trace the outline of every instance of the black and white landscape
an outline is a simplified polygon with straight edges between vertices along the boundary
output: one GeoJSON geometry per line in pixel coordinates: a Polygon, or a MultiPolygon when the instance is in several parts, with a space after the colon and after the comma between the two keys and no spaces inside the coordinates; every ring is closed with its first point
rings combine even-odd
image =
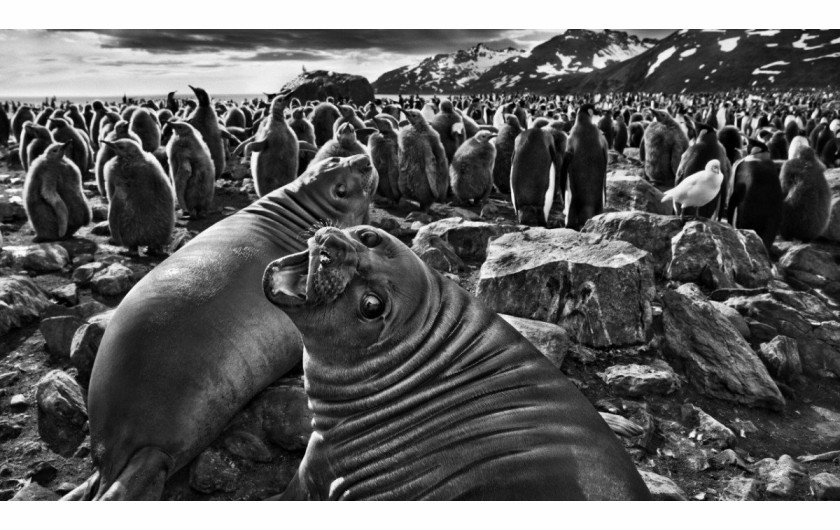
{"type": "Polygon", "coordinates": [[[840,491],[840,30],[216,30],[0,30],[0,460],[0,500],[261,500],[284,494],[286,499],[512,499],[839,500],[840,491]]]}

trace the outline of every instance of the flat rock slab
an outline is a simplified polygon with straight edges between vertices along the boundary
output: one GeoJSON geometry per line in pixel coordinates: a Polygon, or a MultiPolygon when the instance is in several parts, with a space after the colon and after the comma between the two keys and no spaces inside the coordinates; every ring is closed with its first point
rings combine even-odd
{"type": "Polygon", "coordinates": [[[487,259],[482,266],[477,286],[477,297],[497,312],[558,324],[566,329],[573,341],[595,348],[641,344],[646,342],[652,318],[651,301],[654,294],[653,273],[648,253],[628,243],[565,229],[532,228],[525,231],[506,234],[490,242],[487,259]]]}
{"type": "Polygon", "coordinates": [[[0,263],[10,267],[40,273],[60,271],[71,262],[70,254],[60,243],[41,243],[41,244],[22,246],[10,246],[4,247],[0,263]]]}
{"type": "Polygon", "coordinates": [[[619,211],[639,211],[665,215],[672,214],[671,202],[662,203],[663,193],[642,177],[623,174],[608,175],[606,186],[606,207],[619,211]]]}
{"type": "Polygon", "coordinates": [[[732,401],[750,406],[762,406],[779,410],[784,407],[785,401],[762,362],[743,337],[728,320],[708,302],[683,295],[673,290],[665,290],[662,295],[664,306],[664,336],[663,351],[666,358],[681,366],[690,384],[707,396],[732,401]]]}
{"type": "Polygon", "coordinates": [[[615,365],[608,368],[600,375],[607,385],[614,389],[620,396],[635,397],[650,395],[665,395],[673,392],[680,387],[678,376],[669,368],[635,364],[615,365]]]}
{"type": "Polygon", "coordinates": [[[42,312],[51,304],[41,289],[30,279],[23,276],[5,276],[0,278],[0,338],[12,329],[20,327],[31,321],[40,317],[42,312]]]}
{"type": "Polygon", "coordinates": [[[651,493],[653,500],[661,501],[666,500],[683,501],[687,500],[684,492],[673,480],[658,474],[649,471],[639,470],[641,476],[651,493]]]}
{"type": "Polygon", "coordinates": [[[476,221],[471,221],[458,217],[444,219],[427,224],[420,229],[415,237],[415,241],[425,238],[429,235],[436,235],[451,245],[461,259],[483,261],[486,257],[489,240],[504,234],[523,230],[524,226],[500,224],[476,221]]]}

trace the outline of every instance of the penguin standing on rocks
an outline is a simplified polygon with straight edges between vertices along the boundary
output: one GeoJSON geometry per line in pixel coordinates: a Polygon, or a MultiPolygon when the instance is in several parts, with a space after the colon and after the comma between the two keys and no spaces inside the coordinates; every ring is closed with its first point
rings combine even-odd
{"type": "Polygon", "coordinates": [[[91,148],[85,137],[64,118],[48,118],[49,123],[57,127],[53,132],[53,137],[57,143],[71,143],[67,153],[69,158],[75,163],[83,176],[90,170],[92,154],[91,148]]]}
{"type": "Polygon", "coordinates": [[[460,146],[454,155],[449,167],[450,179],[450,184],[454,195],[459,202],[463,203],[471,200],[483,204],[491,192],[493,185],[493,167],[496,155],[496,147],[492,140],[495,136],[491,131],[479,131],[475,136],[469,139],[460,146]]]}
{"type": "Polygon", "coordinates": [[[461,145],[466,139],[464,123],[462,118],[453,109],[452,101],[445,100],[440,103],[440,110],[429,122],[430,125],[439,135],[445,151],[448,163],[451,163],[455,153],[461,145]]]}
{"type": "Polygon", "coordinates": [[[215,173],[212,159],[209,150],[198,131],[187,122],[169,121],[174,132],[166,148],[167,159],[170,170],[171,182],[174,186],[177,200],[182,210],[189,215],[191,219],[199,219],[205,217],[212,207],[215,189],[215,173]]]}
{"type": "Polygon", "coordinates": [[[16,110],[12,117],[11,123],[12,133],[18,144],[22,142],[23,125],[28,121],[35,123],[36,116],[32,109],[27,105],[23,105],[16,110]]]}
{"type": "Polygon", "coordinates": [[[611,117],[611,113],[609,111],[605,111],[603,115],[597,124],[597,128],[602,132],[607,143],[608,150],[613,148],[615,135],[613,127],[613,121],[611,117]]]}
{"type": "Polygon", "coordinates": [[[678,167],[682,156],[688,147],[688,138],[680,127],[666,111],[655,109],[650,109],[655,119],[645,130],[643,135],[645,172],[646,177],[656,186],[660,188],[669,188],[674,186],[678,167]]]}
{"type": "Polygon", "coordinates": [[[52,134],[47,127],[42,126],[30,121],[25,123],[19,150],[19,154],[24,170],[28,170],[32,162],[39,156],[46,151],[49,146],[54,143],[52,134]]]}
{"type": "Polygon", "coordinates": [[[354,126],[349,122],[345,122],[340,125],[336,131],[334,139],[326,143],[320,148],[311,163],[316,163],[322,160],[333,157],[347,157],[359,154],[368,154],[366,147],[359,142],[357,138],[354,126]]]}
{"type": "Polygon", "coordinates": [[[628,145],[628,139],[629,139],[627,126],[624,120],[622,113],[616,110],[614,122],[613,123],[615,137],[614,138],[614,148],[619,154],[623,154],[624,150],[628,145]]]}
{"type": "Polygon", "coordinates": [[[446,196],[449,183],[449,179],[446,156],[438,133],[432,129],[419,110],[413,109],[405,111],[408,124],[400,129],[398,136],[398,152],[400,173],[399,182],[399,193],[408,199],[417,201],[423,210],[427,210],[433,202],[443,200],[446,196]]]}
{"type": "Polygon", "coordinates": [[[320,147],[333,138],[334,134],[334,124],[341,116],[339,109],[331,103],[327,102],[322,102],[315,107],[312,112],[310,117],[315,133],[315,146],[320,147]]]}
{"type": "Polygon", "coordinates": [[[130,128],[141,140],[141,144],[145,152],[154,153],[161,145],[161,129],[156,116],[149,110],[145,108],[138,108],[132,115],[130,123],[130,128]]]}
{"type": "Polygon", "coordinates": [[[825,168],[816,157],[814,150],[810,147],[804,147],[798,151],[796,158],[787,161],[783,166],[779,177],[784,197],[781,218],[780,235],[787,240],[796,239],[806,242],[814,240],[826,230],[829,222],[831,206],[831,193],[824,174],[825,168]]]}
{"type": "Polygon", "coordinates": [[[399,182],[400,168],[399,170],[398,137],[392,122],[387,114],[380,114],[373,118],[379,132],[371,135],[368,140],[368,147],[373,165],[379,176],[377,194],[396,203],[400,200],[399,182]]]}
{"type": "Polygon", "coordinates": [[[504,123],[499,130],[495,140],[496,152],[496,159],[493,169],[493,182],[499,192],[507,194],[510,193],[510,178],[516,138],[522,132],[522,128],[517,118],[514,115],[510,114],[504,117],[504,123]]]}
{"type": "Polygon", "coordinates": [[[5,109],[0,105],[0,147],[4,147],[7,145],[12,133],[11,121],[5,109]]]}
{"type": "MultiPolygon", "coordinates": [[[[717,138],[717,131],[710,125],[700,123],[696,125],[698,135],[694,144],[688,147],[681,160],[676,175],[676,184],[678,184],[687,176],[698,172],[705,168],[710,160],[717,160],[723,181],[723,185],[719,188],[721,192],[711,203],[700,205],[696,215],[712,219],[723,219],[726,213],[726,192],[728,185],[731,166],[725,150],[717,138]]],[[[681,212],[678,206],[677,213],[681,212]]]]}
{"type": "MultiPolygon", "coordinates": [[[[95,177],[100,195],[104,197],[110,197],[113,191],[112,189],[108,189],[105,177],[105,166],[115,155],[113,150],[108,144],[100,143],[100,147],[97,153],[95,164],[95,177]]],[[[131,130],[128,121],[120,120],[115,126],[113,131],[109,132],[106,136],[105,140],[112,142],[121,139],[131,139],[141,144],[140,138],[131,130]]]]}
{"type": "Polygon", "coordinates": [[[71,145],[67,143],[52,143],[44,153],[32,161],[24,181],[23,200],[27,216],[36,234],[35,242],[68,239],[81,227],[90,223],[91,211],[82,189],[82,178],[78,167],[65,156],[71,145]]]}
{"type": "Polygon", "coordinates": [[[728,202],[727,219],[730,225],[738,229],[754,230],[762,240],[769,254],[778,231],[781,219],[780,214],[783,204],[783,194],[776,167],[770,156],[769,150],[765,144],[753,139],[748,139],[750,154],[736,162],[732,169],[732,192],[728,202]]]}
{"type": "Polygon", "coordinates": [[[306,142],[313,145],[317,145],[314,127],[305,116],[304,110],[301,106],[293,110],[291,119],[286,121],[295,134],[298,140],[306,142]]]}
{"type": "Polygon", "coordinates": [[[108,220],[112,238],[116,243],[128,248],[129,254],[138,255],[138,247],[147,246],[149,255],[161,254],[164,247],[170,240],[175,220],[175,196],[170,179],[166,175],[160,164],[153,155],[144,151],[138,142],[128,139],[121,139],[113,141],[103,140],[103,144],[107,145],[114,150],[116,156],[105,165],[106,182],[113,190],[110,199],[108,220]]]}
{"type": "Polygon", "coordinates": [[[241,143],[234,152],[234,156],[243,151],[251,155],[251,170],[257,194],[261,197],[293,181],[298,176],[299,152],[298,138],[286,122],[284,113],[288,100],[288,93],[276,95],[271,104],[270,114],[253,137],[241,143]]]}
{"type": "Polygon", "coordinates": [[[547,227],[547,222],[554,198],[556,176],[554,162],[556,156],[553,137],[540,127],[532,127],[519,134],[516,139],[510,179],[511,199],[519,224],[547,227]]]}
{"type": "MultiPolygon", "coordinates": [[[[712,203],[720,192],[723,179],[720,167],[720,160],[712,159],[706,165],[704,169],[688,176],[671,189],[665,192],[661,202],[673,201],[676,210],[677,205],[683,206],[678,215],[682,218],[686,207],[692,207],[699,208],[705,205],[712,203]]],[[[711,126],[704,124],[704,126],[714,130],[711,126]]]]}
{"type": "MultiPolygon", "coordinates": [[[[211,104],[209,95],[204,89],[195,87],[188,85],[194,93],[198,102],[198,106],[187,121],[196,129],[200,132],[210,151],[215,170],[215,178],[219,178],[226,168],[224,144],[217,115],[214,108],[211,104]]],[[[297,157],[295,154],[295,162],[297,157]]]]}
{"type": "Polygon", "coordinates": [[[587,220],[603,212],[606,188],[606,175],[608,160],[608,147],[607,142],[598,126],[593,123],[594,106],[586,103],[578,111],[576,120],[569,137],[560,177],[560,191],[565,197],[566,218],[565,223],[567,228],[579,230],[587,220]]]}

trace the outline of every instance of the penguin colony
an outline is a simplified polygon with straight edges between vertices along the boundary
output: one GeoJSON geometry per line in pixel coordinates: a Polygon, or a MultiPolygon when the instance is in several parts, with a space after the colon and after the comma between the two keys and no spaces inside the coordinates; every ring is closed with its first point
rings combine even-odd
{"type": "Polygon", "coordinates": [[[769,252],[777,236],[806,242],[819,238],[829,222],[831,197],[824,174],[826,167],[840,167],[840,121],[833,106],[807,98],[770,101],[741,93],[712,96],[681,96],[612,94],[592,96],[470,96],[382,99],[360,105],[348,100],[300,101],[288,93],[267,94],[267,98],[241,102],[214,100],[204,88],[190,86],[193,97],[180,97],[176,90],[155,101],[93,102],[33,105],[8,103],[0,108],[0,143],[13,146],[26,175],[26,209],[39,242],[68,238],[90,221],[90,210],[81,187],[84,180],[93,179],[100,195],[108,198],[112,240],[133,252],[144,246],[152,253],[161,252],[170,239],[177,210],[187,219],[201,219],[212,213],[216,180],[226,174],[229,157],[241,156],[250,166],[257,195],[262,196],[296,179],[311,163],[335,156],[370,155],[379,176],[377,198],[380,204],[428,210],[435,202],[483,207],[490,196],[509,200],[520,224],[578,229],[606,208],[607,164],[611,156],[623,156],[626,148],[638,148],[645,178],[663,193],[663,202],[672,203],[675,215],[709,218],[758,232],[769,252]]]}

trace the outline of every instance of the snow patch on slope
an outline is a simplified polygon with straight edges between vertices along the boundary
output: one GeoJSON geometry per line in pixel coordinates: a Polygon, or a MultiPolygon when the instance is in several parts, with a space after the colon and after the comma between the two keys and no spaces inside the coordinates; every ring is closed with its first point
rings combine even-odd
{"type": "Polygon", "coordinates": [[[656,61],[649,67],[646,77],[650,76],[656,69],[662,63],[673,55],[676,51],[676,47],[672,46],[659,54],[656,61]]]}

